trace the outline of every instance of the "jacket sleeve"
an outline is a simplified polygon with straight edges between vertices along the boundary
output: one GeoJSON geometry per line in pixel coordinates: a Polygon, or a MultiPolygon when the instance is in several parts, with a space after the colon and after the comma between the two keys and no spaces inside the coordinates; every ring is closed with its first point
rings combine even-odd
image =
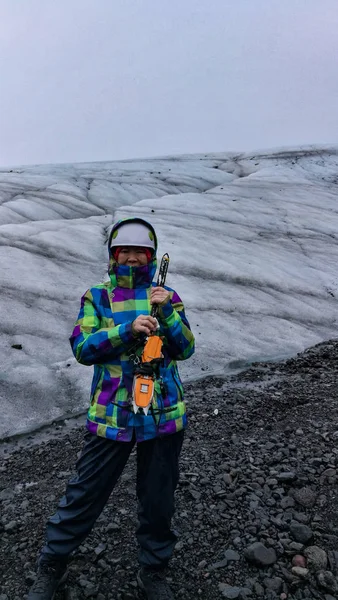
{"type": "Polygon", "coordinates": [[[135,339],[132,332],[131,322],[124,323],[111,328],[100,328],[100,316],[95,305],[91,291],[89,289],[83,296],[81,300],[81,308],[71,336],[70,341],[73,353],[78,362],[85,365],[91,365],[101,363],[116,358],[128,348],[135,339]]]}
{"type": "Polygon", "coordinates": [[[160,306],[158,316],[168,343],[168,349],[172,357],[176,360],[184,360],[190,357],[195,352],[195,340],[188,321],[185,315],[184,306],[180,298],[177,293],[173,290],[171,301],[164,306],[160,306]]]}

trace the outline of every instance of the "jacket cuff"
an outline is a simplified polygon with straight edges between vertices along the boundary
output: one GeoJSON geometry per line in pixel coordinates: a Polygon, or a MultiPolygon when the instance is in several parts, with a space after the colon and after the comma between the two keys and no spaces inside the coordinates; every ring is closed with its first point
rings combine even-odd
{"type": "Polygon", "coordinates": [[[161,321],[168,327],[172,325],[175,320],[175,312],[171,302],[169,302],[163,306],[159,306],[159,314],[158,312],[161,321]]]}
{"type": "MultiPolygon", "coordinates": [[[[126,345],[135,341],[135,338],[133,334],[132,327],[132,323],[128,322],[118,326],[118,337],[121,343],[125,345],[126,345]]],[[[110,331],[107,336],[110,337],[110,341],[111,341],[113,346],[115,346],[118,344],[114,343],[115,339],[116,341],[116,333],[114,336],[113,332],[113,329],[111,329],[111,336],[109,335],[110,331]]]]}

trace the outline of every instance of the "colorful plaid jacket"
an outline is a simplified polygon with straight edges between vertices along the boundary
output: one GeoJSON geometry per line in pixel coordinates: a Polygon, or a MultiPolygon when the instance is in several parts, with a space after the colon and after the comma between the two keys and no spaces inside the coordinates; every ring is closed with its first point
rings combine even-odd
{"type": "MultiPolygon", "coordinates": [[[[155,395],[152,405],[152,409],[147,415],[133,412],[131,406],[131,400],[133,377],[133,364],[129,357],[130,350],[135,346],[136,339],[132,332],[131,322],[141,314],[151,314],[150,292],[156,270],[156,258],[146,266],[132,267],[117,264],[110,253],[109,271],[110,281],[94,286],[82,296],[81,307],[70,341],[75,358],[82,364],[95,366],[91,389],[90,405],[87,417],[87,429],[93,434],[119,441],[131,441],[134,431],[138,442],[156,437],[173,433],[185,428],[187,423],[182,384],[179,375],[176,361],[188,359],[194,353],[194,338],[185,314],[181,299],[175,291],[166,286],[172,301],[159,309],[160,336],[164,336],[163,353],[164,357],[163,364],[160,368],[160,375],[164,384],[165,394],[159,382],[155,382],[155,395]]],[[[118,222],[111,233],[109,244],[114,231],[122,222],[118,222]]],[[[158,243],[154,232],[156,248],[158,243]]]]}

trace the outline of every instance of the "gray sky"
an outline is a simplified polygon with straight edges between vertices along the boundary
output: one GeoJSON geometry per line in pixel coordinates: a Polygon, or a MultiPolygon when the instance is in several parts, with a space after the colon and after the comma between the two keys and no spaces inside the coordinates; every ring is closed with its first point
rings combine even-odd
{"type": "Polygon", "coordinates": [[[313,143],[338,143],[338,0],[0,0],[0,165],[108,160],[185,153],[248,150],[313,143]]]}

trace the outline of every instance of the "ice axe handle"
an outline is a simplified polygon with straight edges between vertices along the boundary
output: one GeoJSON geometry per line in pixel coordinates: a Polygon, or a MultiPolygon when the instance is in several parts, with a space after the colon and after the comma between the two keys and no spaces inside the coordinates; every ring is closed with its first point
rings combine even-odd
{"type": "MultiPolygon", "coordinates": [[[[161,260],[157,281],[157,287],[164,287],[170,260],[169,255],[168,253],[165,253],[162,258],[161,260]]],[[[153,304],[151,312],[151,316],[156,317],[156,316],[158,312],[158,304],[153,304]]]]}

